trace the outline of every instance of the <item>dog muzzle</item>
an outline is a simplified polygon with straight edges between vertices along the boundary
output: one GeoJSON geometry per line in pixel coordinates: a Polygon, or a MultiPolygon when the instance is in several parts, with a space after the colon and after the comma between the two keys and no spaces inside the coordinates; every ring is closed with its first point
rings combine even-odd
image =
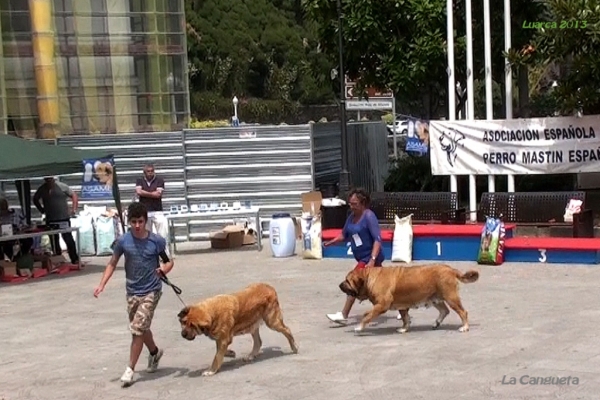
{"type": "Polygon", "coordinates": [[[346,294],[352,297],[357,297],[358,293],[352,289],[348,282],[346,280],[339,285],[340,290],[346,294]]]}

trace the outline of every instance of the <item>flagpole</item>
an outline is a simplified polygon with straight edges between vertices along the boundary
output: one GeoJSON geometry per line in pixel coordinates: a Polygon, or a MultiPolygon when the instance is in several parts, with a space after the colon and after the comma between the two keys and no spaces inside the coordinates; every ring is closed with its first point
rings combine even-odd
{"type": "MultiPolygon", "coordinates": [[[[513,119],[513,108],[512,85],[512,71],[507,58],[505,61],[505,100],[506,114],[505,118],[508,120],[513,119]]],[[[509,51],[511,47],[511,23],[510,4],[510,0],[504,0],[504,28],[505,52],[509,51]]],[[[515,186],[514,175],[509,174],[507,177],[508,187],[508,192],[515,192],[515,186]]]]}
{"type": "MultiPolygon", "coordinates": [[[[455,120],[456,114],[455,76],[454,73],[454,43],[453,20],[453,0],[447,0],[447,51],[448,65],[447,69],[448,79],[448,107],[449,115],[448,119],[451,121],[455,120]]],[[[457,175],[450,175],[450,192],[458,192],[457,175]]]]}
{"type": "MultiPolygon", "coordinates": [[[[494,120],[493,111],[493,98],[492,73],[491,40],[490,13],[490,0],[483,0],[484,4],[484,49],[485,71],[486,101],[486,120],[494,120]]],[[[495,175],[488,175],[488,192],[495,192],[495,175]]]]}
{"type": "MultiPolygon", "coordinates": [[[[474,98],[473,65],[473,52],[472,17],[472,7],[471,0],[466,0],[466,24],[467,70],[467,120],[475,120],[474,111],[474,98]]],[[[469,212],[470,222],[476,222],[477,216],[473,210],[477,210],[476,176],[470,173],[469,178],[469,212]]]]}

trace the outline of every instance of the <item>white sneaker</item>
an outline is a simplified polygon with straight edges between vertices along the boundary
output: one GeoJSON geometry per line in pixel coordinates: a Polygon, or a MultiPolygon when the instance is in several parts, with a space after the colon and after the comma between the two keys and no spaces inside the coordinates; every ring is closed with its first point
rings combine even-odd
{"type": "Polygon", "coordinates": [[[129,385],[132,384],[134,375],[134,371],[129,367],[127,367],[127,368],[121,377],[120,380],[122,383],[124,387],[129,385]]]}
{"type": "Polygon", "coordinates": [[[343,316],[342,312],[336,312],[338,313],[331,314],[327,314],[327,318],[333,322],[344,325],[348,323],[347,319],[343,316]]]}
{"type": "Polygon", "coordinates": [[[155,372],[158,368],[159,362],[161,358],[163,355],[163,350],[159,349],[156,355],[149,355],[148,360],[148,364],[146,372],[151,373],[155,372]]]}

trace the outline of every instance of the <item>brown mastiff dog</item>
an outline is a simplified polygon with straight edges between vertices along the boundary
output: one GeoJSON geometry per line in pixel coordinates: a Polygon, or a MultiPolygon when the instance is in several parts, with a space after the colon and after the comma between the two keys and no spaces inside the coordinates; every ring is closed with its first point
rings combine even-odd
{"type": "Polygon", "coordinates": [[[252,334],[253,347],[250,353],[245,357],[243,361],[251,361],[258,355],[262,344],[259,332],[259,325],[264,321],[269,328],[283,334],[288,340],[293,352],[297,354],[298,348],[290,330],[283,322],[283,317],[276,291],[272,286],[262,283],[255,283],[236,293],[224,295],[218,295],[182,309],[178,315],[181,326],[181,336],[189,341],[194,340],[197,335],[205,335],[216,342],[216,354],[210,368],[202,373],[203,376],[211,376],[218,372],[225,356],[235,357],[235,352],[228,349],[232,342],[234,336],[252,334]]]}
{"type": "Polygon", "coordinates": [[[439,311],[439,315],[432,328],[437,329],[450,312],[446,304],[458,314],[463,324],[459,329],[460,333],[469,331],[468,314],[462,305],[458,290],[458,282],[469,283],[477,281],[479,277],[479,272],[475,270],[470,270],[464,273],[445,264],[433,264],[420,266],[367,268],[351,271],[339,286],[344,293],[363,301],[368,299],[373,305],[372,309],[366,313],[355,331],[360,332],[375,318],[391,309],[400,311],[404,325],[396,331],[403,333],[408,331],[410,323],[408,312],[409,308],[428,307],[433,306],[439,311]]]}

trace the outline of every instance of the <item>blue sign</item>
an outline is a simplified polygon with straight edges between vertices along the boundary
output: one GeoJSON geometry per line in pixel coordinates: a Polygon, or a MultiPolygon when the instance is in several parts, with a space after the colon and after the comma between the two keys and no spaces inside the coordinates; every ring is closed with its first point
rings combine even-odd
{"type": "Polygon", "coordinates": [[[114,158],[103,158],[101,159],[89,159],[83,160],[84,171],[82,180],[81,195],[81,199],[93,199],[97,200],[104,199],[113,199],[113,194],[112,190],[113,182],[113,174],[114,158]]]}
{"type": "Polygon", "coordinates": [[[408,122],[406,152],[411,152],[418,153],[421,155],[427,155],[429,148],[429,124],[425,121],[410,119],[408,122]]]}

